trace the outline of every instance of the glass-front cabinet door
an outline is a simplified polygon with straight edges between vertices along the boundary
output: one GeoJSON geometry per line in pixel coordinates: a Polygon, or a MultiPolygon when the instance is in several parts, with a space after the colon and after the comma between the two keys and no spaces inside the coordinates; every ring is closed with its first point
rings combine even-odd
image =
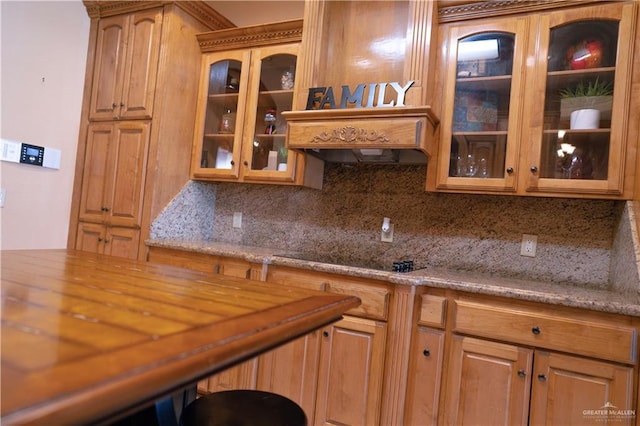
{"type": "Polygon", "coordinates": [[[290,183],[294,182],[298,154],[285,149],[286,125],[281,113],[292,109],[297,58],[300,44],[296,43],[204,55],[200,90],[203,98],[199,100],[192,165],[192,174],[195,179],[256,181],[290,183]]]}
{"type": "Polygon", "coordinates": [[[445,103],[442,112],[440,155],[437,166],[437,189],[443,190],[516,191],[518,169],[519,129],[521,125],[521,114],[520,107],[524,82],[523,61],[526,44],[526,20],[518,18],[506,20],[496,20],[491,22],[449,27],[447,51],[447,65],[444,92],[445,103]]]}
{"type": "Polygon", "coordinates": [[[247,88],[249,75],[250,51],[237,51],[220,54],[209,54],[203,56],[203,67],[200,88],[200,96],[197,116],[199,121],[196,125],[194,151],[192,158],[192,174],[197,177],[238,178],[240,174],[242,134],[247,88]]]}
{"type": "Polygon", "coordinates": [[[286,123],[282,115],[282,111],[291,111],[294,92],[294,85],[299,44],[285,45],[260,48],[252,50],[251,68],[252,72],[248,90],[247,112],[245,118],[242,172],[245,180],[291,181],[294,180],[297,153],[288,151],[285,147],[286,123]]]}
{"type": "Polygon", "coordinates": [[[633,4],[612,4],[544,14],[540,17],[539,48],[534,74],[536,78],[534,91],[531,98],[533,108],[530,137],[532,144],[527,191],[562,192],[593,194],[620,194],[623,190],[628,108],[632,59],[633,4]]]}

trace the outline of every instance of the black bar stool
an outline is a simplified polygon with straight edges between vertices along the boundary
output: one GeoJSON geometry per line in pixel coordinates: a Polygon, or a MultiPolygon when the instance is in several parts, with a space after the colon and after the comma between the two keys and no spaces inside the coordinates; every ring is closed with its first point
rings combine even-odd
{"type": "Polygon", "coordinates": [[[231,390],[213,393],[199,398],[192,402],[183,410],[180,422],[181,426],[307,426],[306,416],[302,408],[290,399],[273,393],[254,390],[231,390]]]}

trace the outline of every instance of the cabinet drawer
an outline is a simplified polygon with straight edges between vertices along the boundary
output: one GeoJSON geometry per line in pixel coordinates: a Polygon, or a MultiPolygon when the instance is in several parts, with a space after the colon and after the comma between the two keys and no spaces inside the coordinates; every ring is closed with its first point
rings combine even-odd
{"type": "Polygon", "coordinates": [[[347,311],[348,314],[373,319],[387,320],[391,291],[387,288],[347,281],[338,281],[330,280],[325,283],[327,291],[335,293],[351,295],[358,297],[361,301],[361,305],[356,308],[347,311]]]}
{"type": "Polygon", "coordinates": [[[421,298],[420,316],[418,322],[421,325],[444,328],[445,324],[446,310],[446,299],[445,297],[423,294],[421,298]]]}
{"type": "Polygon", "coordinates": [[[556,350],[630,364],[636,362],[637,330],[633,327],[609,323],[603,321],[590,319],[586,315],[579,318],[559,315],[553,315],[537,312],[533,309],[524,308],[512,309],[498,305],[493,305],[460,300],[455,302],[456,309],[454,331],[506,341],[556,350]]]}

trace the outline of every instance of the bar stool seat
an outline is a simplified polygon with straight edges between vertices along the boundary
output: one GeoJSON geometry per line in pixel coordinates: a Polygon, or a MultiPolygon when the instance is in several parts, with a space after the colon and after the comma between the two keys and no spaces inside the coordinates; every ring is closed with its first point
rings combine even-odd
{"type": "Polygon", "coordinates": [[[180,422],[181,426],[307,426],[306,416],[301,407],[288,398],[272,393],[254,390],[231,390],[213,393],[199,398],[192,402],[183,410],[180,422]]]}

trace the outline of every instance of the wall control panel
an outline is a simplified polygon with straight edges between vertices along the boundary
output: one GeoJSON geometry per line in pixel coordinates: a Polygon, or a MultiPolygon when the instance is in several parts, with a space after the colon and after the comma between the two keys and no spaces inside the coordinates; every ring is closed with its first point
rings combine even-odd
{"type": "Polygon", "coordinates": [[[0,153],[2,161],[34,165],[48,168],[59,169],[60,165],[61,151],[56,149],[18,142],[1,139],[2,144],[0,153]]]}
{"type": "Polygon", "coordinates": [[[20,163],[42,166],[44,157],[44,147],[37,146],[23,143],[22,142],[21,147],[20,163]]]}

